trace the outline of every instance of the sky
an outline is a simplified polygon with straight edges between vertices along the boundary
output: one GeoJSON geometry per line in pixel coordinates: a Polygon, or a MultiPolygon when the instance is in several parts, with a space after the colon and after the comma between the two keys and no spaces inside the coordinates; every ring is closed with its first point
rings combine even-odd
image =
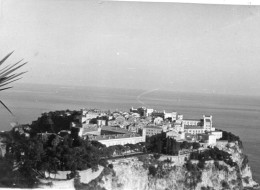
{"type": "Polygon", "coordinates": [[[69,85],[111,87],[115,88],[156,89],[178,91],[254,95],[260,95],[260,6],[214,5],[169,3],[127,2],[114,2],[94,0],[0,0],[0,57],[4,57],[8,52],[16,50],[7,63],[13,63],[23,58],[29,63],[22,70],[28,71],[19,82],[24,83],[69,85]]]}

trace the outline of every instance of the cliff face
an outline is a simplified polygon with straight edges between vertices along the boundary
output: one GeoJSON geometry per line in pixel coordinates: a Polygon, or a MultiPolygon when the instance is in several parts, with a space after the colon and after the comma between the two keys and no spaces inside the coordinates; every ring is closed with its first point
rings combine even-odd
{"type": "Polygon", "coordinates": [[[101,182],[99,182],[99,186],[109,190],[129,190],[133,189],[138,190],[150,190],[183,189],[188,190],[193,189],[198,190],[205,189],[237,189],[258,188],[258,184],[252,179],[252,175],[247,158],[242,152],[242,150],[237,143],[229,143],[225,146],[219,146],[217,147],[231,154],[233,160],[239,165],[231,167],[222,161],[207,161],[202,169],[197,167],[198,163],[197,161],[192,161],[193,169],[188,169],[185,165],[172,162],[166,162],[160,161],[154,162],[150,159],[146,160],[146,161],[135,158],[117,160],[113,162],[113,169],[116,173],[103,176],[101,182]],[[154,167],[152,168],[148,165],[152,163],[154,167]],[[154,168],[156,169],[156,172],[152,172],[154,168]]]}
{"type": "Polygon", "coordinates": [[[242,184],[244,188],[248,187],[249,188],[254,187],[258,187],[258,184],[254,181],[252,177],[252,173],[250,167],[248,163],[248,158],[244,153],[243,155],[243,151],[240,145],[236,142],[237,143],[229,143],[225,146],[218,146],[218,148],[223,150],[231,154],[232,156],[233,161],[237,163],[239,167],[239,172],[241,176],[242,180],[242,184]]]}

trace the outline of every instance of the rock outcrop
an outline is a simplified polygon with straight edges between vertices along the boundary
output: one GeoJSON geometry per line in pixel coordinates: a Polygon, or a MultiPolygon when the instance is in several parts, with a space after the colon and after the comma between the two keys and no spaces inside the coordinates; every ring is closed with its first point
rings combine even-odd
{"type": "Polygon", "coordinates": [[[232,167],[223,161],[218,161],[210,160],[205,162],[203,169],[198,166],[198,161],[192,161],[192,166],[189,170],[186,165],[179,165],[173,162],[156,160],[153,156],[145,159],[132,158],[117,160],[112,163],[114,172],[107,175],[102,176],[98,183],[98,187],[110,190],[168,190],[172,189],[181,190],[179,189],[188,190],[192,189],[197,190],[210,189],[208,190],[227,189],[258,189],[259,187],[257,183],[253,180],[251,171],[248,162],[247,156],[243,154],[241,146],[237,143],[229,143],[224,146],[218,146],[218,148],[231,154],[233,161],[237,163],[237,165],[232,167]]]}

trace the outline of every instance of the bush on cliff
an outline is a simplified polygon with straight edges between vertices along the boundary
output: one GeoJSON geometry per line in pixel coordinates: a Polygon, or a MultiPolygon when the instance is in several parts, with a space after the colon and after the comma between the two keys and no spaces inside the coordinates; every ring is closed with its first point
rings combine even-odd
{"type": "Polygon", "coordinates": [[[62,130],[69,130],[70,128],[70,123],[74,121],[75,121],[75,116],[81,114],[77,111],[72,111],[68,110],[64,111],[56,111],[47,113],[43,113],[37,120],[32,122],[32,124],[30,127],[32,128],[31,132],[31,136],[34,136],[38,133],[46,132],[53,133],[57,133],[62,130]]]}
{"type": "Polygon", "coordinates": [[[229,142],[238,142],[240,148],[243,148],[242,142],[239,137],[240,136],[237,136],[231,133],[232,132],[226,132],[228,131],[221,130],[222,132],[222,138],[219,140],[227,140],[229,142]]]}
{"type": "Polygon", "coordinates": [[[185,180],[184,185],[185,185],[187,189],[194,189],[197,185],[200,181],[201,183],[202,172],[202,168],[200,168],[199,164],[192,164],[190,160],[186,162],[185,166],[188,172],[185,175],[185,180]]]}
{"type": "Polygon", "coordinates": [[[148,169],[149,169],[149,175],[152,175],[153,177],[156,176],[157,170],[155,167],[156,166],[150,165],[148,169]]]}
{"type": "Polygon", "coordinates": [[[210,160],[220,161],[224,161],[224,162],[232,167],[237,165],[237,163],[233,162],[230,154],[224,151],[219,149],[216,147],[212,148],[211,148],[202,152],[192,152],[190,156],[190,159],[199,160],[200,162],[205,161],[203,162],[210,160]]]}

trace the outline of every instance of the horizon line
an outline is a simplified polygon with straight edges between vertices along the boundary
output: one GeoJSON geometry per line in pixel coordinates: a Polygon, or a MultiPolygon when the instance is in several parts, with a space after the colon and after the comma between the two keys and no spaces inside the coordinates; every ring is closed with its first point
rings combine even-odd
{"type": "Polygon", "coordinates": [[[111,1],[118,2],[142,2],[167,3],[183,3],[192,4],[196,4],[219,5],[248,5],[246,6],[255,5],[260,5],[260,1],[256,0],[214,0],[210,1],[206,0],[101,0],[101,2],[111,1]]]}

